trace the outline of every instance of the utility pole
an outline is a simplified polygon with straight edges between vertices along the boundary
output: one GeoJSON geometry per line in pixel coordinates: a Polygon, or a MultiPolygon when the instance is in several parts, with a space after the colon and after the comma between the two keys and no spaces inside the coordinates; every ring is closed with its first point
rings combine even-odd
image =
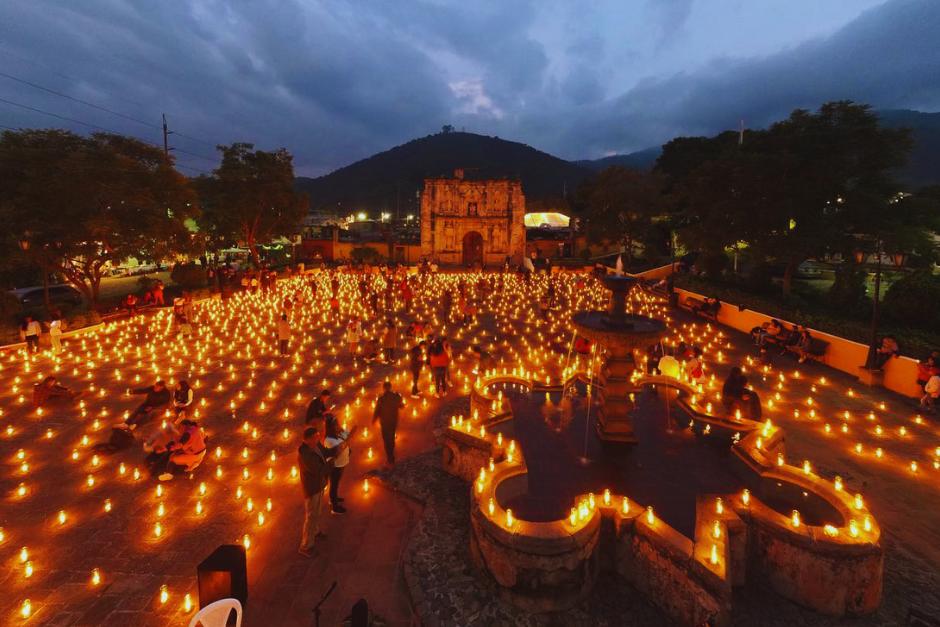
{"type": "Polygon", "coordinates": [[[162,113],[162,121],[163,139],[165,158],[169,162],[169,151],[170,149],[168,145],[168,135],[173,132],[168,130],[166,115],[162,113]]]}

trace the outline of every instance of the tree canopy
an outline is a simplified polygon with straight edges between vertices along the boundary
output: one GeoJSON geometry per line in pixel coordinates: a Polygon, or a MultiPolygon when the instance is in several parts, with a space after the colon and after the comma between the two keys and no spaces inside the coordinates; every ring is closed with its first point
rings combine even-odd
{"type": "Polygon", "coordinates": [[[58,272],[84,294],[92,307],[97,306],[100,282],[110,264],[116,264],[129,257],[161,259],[173,253],[187,251],[191,238],[184,221],[197,213],[196,199],[185,178],[175,170],[160,149],[132,138],[100,132],[84,138],[66,130],[38,130],[6,131],[0,137],[0,177],[5,183],[0,189],[0,217],[5,227],[4,249],[24,255],[48,272],[58,272]]]}
{"type": "Polygon", "coordinates": [[[626,262],[628,266],[632,259],[634,244],[644,242],[651,233],[652,219],[663,212],[662,183],[657,174],[635,170],[620,166],[610,166],[583,183],[578,194],[588,238],[594,242],[615,242],[623,245],[627,256],[626,262]]]}
{"type": "Polygon", "coordinates": [[[306,195],[295,192],[292,157],[287,150],[266,151],[256,150],[250,143],[235,143],[229,146],[219,146],[222,156],[221,164],[210,177],[202,177],[196,180],[203,212],[200,227],[219,240],[240,242],[249,249],[253,263],[259,264],[258,245],[280,236],[289,236],[296,232],[309,206],[306,195]]]}
{"type": "Polygon", "coordinates": [[[928,205],[900,194],[901,187],[893,175],[905,163],[912,146],[909,130],[882,128],[876,114],[867,106],[845,101],[825,103],[816,113],[799,109],[767,130],[748,131],[740,144],[736,133],[724,133],[713,138],[678,138],[666,144],[655,169],[665,176],[673,207],[682,217],[681,239],[686,245],[713,255],[744,242],[758,258],[772,260],[785,266],[784,291],[788,293],[795,270],[807,258],[837,253],[844,255],[878,240],[886,250],[927,251],[928,205]]]}

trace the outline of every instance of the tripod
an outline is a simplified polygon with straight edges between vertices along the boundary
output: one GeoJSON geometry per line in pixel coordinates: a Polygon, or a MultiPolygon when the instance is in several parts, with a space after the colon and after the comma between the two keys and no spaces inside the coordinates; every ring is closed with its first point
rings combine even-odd
{"type": "Polygon", "coordinates": [[[336,589],[337,583],[335,580],[320,600],[312,610],[314,614],[315,624],[316,627],[320,627],[321,606],[327,599],[332,593],[336,589]]]}

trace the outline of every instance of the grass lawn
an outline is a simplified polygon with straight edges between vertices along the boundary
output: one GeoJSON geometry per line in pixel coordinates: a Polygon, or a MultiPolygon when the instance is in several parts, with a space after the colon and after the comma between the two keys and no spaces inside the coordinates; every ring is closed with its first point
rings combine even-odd
{"type": "Polygon", "coordinates": [[[129,293],[138,291],[139,287],[138,281],[142,278],[158,279],[163,281],[166,286],[171,286],[170,271],[163,271],[141,275],[126,277],[106,277],[101,280],[99,299],[102,307],[115,306],[129,293]]]}

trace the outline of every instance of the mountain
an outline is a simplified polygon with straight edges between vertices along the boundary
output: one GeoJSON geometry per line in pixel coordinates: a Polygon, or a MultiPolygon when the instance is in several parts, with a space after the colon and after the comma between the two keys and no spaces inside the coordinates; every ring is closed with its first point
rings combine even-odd
{"type": "Polygon", "coordinates": [[[334,211],[344,214],[356,211],[400,211],[401,215],[417,212],[416,194],[427,177],[450,176],[456,168],[463,168],[467,179],[502,177],[521,179],[528,206],[557,206],[585,178],[591,174],[588,169],[537,150],[527,145],[498,138],[462,132],[445,132],[420,138],[377,154],[317,178],[298,177],[295,182],[296,189],[309,193],[313,210],[334,211]]]}
{"type": "Polygon", "coordinates": [[[578,165],[593,171],[600,171],[611,166],[622,166],[634,169],[645,170],[651,170],[662,151],[661,147],[655,146],[638,151],[626,154],[618,154],[593,160],[582,160],[574,162],[578,165]]]}
{"type": "MultiPolygon", "coordinates": [[[[426,177],[450,176],[455,168],[463,168],[467,179],[508,177],[521,179],[527,203],[533,210],[563,208],[581,181],[606,167],[617,165],[646,170],[652,168],[661,151],[661,147],[651,147],[640,151],[593,160],[566,161],[522,143],[464,132],[444,132],[417,139],[372,156],[317,178],[298,177],[295,181],[296,189],[309,193],[312,209],[346,214],[361,211],[373,213],[398,210],[401,215],[418,212],[417,195],[426,177]]],[[[910,162],[897,176],[911,188],[940,183],[940,113],[925,113],[908,110],[882,110],[878,112],[884,126],[912,128],[915,143],[910,162]]]]}
{"type": "Polygon", "coordinates": [[[909,163],[898,175],[903,182],[913,187],[940,184],[940,113],[926,113],[909,110],[878,110],[882,125],[893,128],[907,127],[913,130],[914,145],[909,163]]]}
{"type": "MultiPolygon", "coordinates": [[[[927,113],[910,110],[877,110],[882,125],[891,128],[911,128],[914,144],[908,165],[896,174],[901,182],[913,188],[940,184],[940,125],[940,113],[927,113]]],[[[661,147],[651,147],[640,151],[609,156],[600,159],[576,161],[576,164],[593,171],[599,171],[614,164],[639,169],[651,169],[661,152],[661,147]]]]}

